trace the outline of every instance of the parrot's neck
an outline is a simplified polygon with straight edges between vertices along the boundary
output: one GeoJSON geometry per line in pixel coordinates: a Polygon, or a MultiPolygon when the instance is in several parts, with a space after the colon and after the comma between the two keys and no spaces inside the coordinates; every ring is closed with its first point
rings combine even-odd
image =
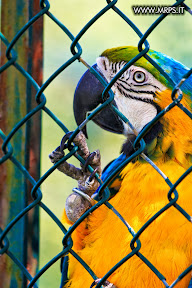
{"type": "MultiPolygon", "coordinates": [[[[161,161],[165,161],[174,160],[187,169],[191,165],[192,157],[192,123],[189,117],[177,106],[175,106],[161,118],[159,122],[155,124],[144,138],[146,144],[146,148],[144,153],[149,156],[152,161],[156,162],[161,161]]],[[[158,94],[156,103],[160,108],[162,110],[168,106],[172,102],[171,95],[171,90],[168,89],[158,94]]],[[[188,99],[188,95],[183,95],[183,98],[181,102],[188,110],[191,110],[188,99]]],[[[128,146],[126,143],[130,142],[129,138],[123,147],[122,152],[129,154],[126,150],[128,146]]],[[[139,162],[143,163],[144,160],[139,156],[139,162]]]]}

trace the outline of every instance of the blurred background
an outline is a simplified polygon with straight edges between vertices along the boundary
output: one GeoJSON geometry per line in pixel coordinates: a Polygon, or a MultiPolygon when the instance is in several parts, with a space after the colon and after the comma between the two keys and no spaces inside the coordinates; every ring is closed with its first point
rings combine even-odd
{"type": "MultiPolygon", "coordinates": [[[[137,46],[139,39],[135,32],[111,9],[91,27],[82,38],[80,42],[83,51],[82,58],[91,65],[95,64],[95,60],[105,49],[120,46],[128,45],[137,46]]],[[[191,17],[187,12],[184,15],[168,16],[155,30],[148,38],[151,49],[162,52],[172,57],[190,67],[192,66],[192,26],[191,17]]],[[[47,99],[47,107],[66,125],[69,130],[74,130],[76,126],[73,114],[73,99],[74,91],[79,79],[86,70],[84,65],[76,61],[58,76],[45,91],[45,95],[47,99]]],[[[49,0],[51,6],[49,11],[53,14],[76,36],[86,23],[106,5],[106,1],[102,0],[93,1],[87,0],[73,0],[69,1],[61,0],[49,0]]],[[[45,15],[44,20],[44,81],[46,81],[50,75],[71,57],[70,47],[71,42],[64,32],[45,15]]],[[[60,219],[65,205],[65,199],[71,192],[72,188],[77,186],[75,181],[67,177],[58,171],[54,171],[42,185],[43,201],[60,219]]],[[[119,155],[120,149],[124,140],[124,136],[113,135],[99,128],[93,123],[88,123],[88,132],[89,138],[88,143],[90,151],[100,148],[102,159],[102,167],[119,155]]],[[[46,213],[40,208],[41,216],[41,227],[40,268],[45,265],[48,261],[61,251],[62,247],[62,240],[63,236],[59,229],[46,213]]],[[[48,156],[60,143],[63,133],[61,129],[43,112],[41,176],[52,166],[49,160],[48,156]]],[[[165,1],[160,0],[156,1],[137,0],[119,0],[116,6],[126,14],[137,26],[144,33],[153,22],[157,19],[159,15],[134,15],[131,5],[171,5],[175,2],[169,0],[165,1]]],[[[60,279],[60,263],[56,262],[40,279],[39,284],[39,288],[59,287],[60,279]]],[[[70,163],[78,165],[79,163],[75,160],[70,159],[70,163]]],[[[190,5],[191,0],[185,1],[185,3],[190,5]]]]}

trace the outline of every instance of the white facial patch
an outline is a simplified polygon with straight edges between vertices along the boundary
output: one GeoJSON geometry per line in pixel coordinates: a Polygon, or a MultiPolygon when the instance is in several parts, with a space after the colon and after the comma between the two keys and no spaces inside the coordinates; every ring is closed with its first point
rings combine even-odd
{"type": "MultiPolygon", "coordinates": [[[[115,101],[118,108],[128,119],[136,130],[140,132],[144,126],[148,123],[157,115],[157,111],[155,107],[151,104],[136,100],[127,98],[120,94],[121,93],[117,90],[115,94],[115,101]]],[[[133,134],[133,132],[131,128],[127,124],[123,122],[124,128],[124,135],[133,134]]]]}
{"type": "MultiPolygon", "coordinates": [[[[155,107],[152,103],[155,98],[156,94],[154,93],[168,89],[160,82],[149,72],[146,69],[132,65],[129,69],[124,72],[112,87],[115,97],[114,97],[116,104],[118,108],[128,119],[137,131],[140,132],[144,126],[148,123],[157,115],[157,111],[155,107]]],[[[100,71],[104,76],[108,82],[128,63],[124,61],[122,61],[115,63],[110,62],[108,58],[100,56],[102,57],[97,58],[97,66],[100,71]]],[[[124,123],[124,133],[126,136],[133,133],[132,129],[128,125],[124,123]]]]}

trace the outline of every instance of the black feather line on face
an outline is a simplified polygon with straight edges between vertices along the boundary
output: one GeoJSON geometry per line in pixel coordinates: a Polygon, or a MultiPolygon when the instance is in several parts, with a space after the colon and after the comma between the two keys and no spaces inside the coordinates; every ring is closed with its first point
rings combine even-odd
{"type": "Polygon", "coordinates": [[[126,81],[120,78],[116,81],[124,83],[130,87],[132,86],[126,81]]]}
{"type": "Polygon", "coordinates": [[[115,75],[117,71],[116,66],[117,64],[116,63],[112,63],[112,70],[115,75]]]}
{"type": "Polygon", "coordinates": [[[122,94],[127,98],[140,101],[147,103],[153,104],[153,100],[151,99],[146,99],[134,96],[131,95],[126,93],[119,87],[117,87],[118,91],[122,94]]]}
{"type": "MultiPolygon", "coordinates": [[[[151,91],[139,90],[135,90],[131,88],[130,89],[126,87],[121,83],[119,83],[117,84],[123,88],[123,89],[127,91],[132,92],[139,94],[150,94],[154,96],[155,97],[156,96],[155,92],[151,91]]],[[[121,89],[120,87],[118,90],[121,89]]]]}
{"type": "Polygon", "coordinates": [[[150,83],[151,84],[147,83],[142,83],[142,85],[140,84],[130,83],[133,85],[137,87],[146,86],[152,86],[157,89],[159,90],[159,86],[158,88],[157,86],[150,83]]]}

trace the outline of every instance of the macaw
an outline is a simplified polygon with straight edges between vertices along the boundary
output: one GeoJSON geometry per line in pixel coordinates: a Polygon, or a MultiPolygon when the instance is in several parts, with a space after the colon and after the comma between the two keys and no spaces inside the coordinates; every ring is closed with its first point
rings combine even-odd
{"type": "MultiPolygon", "coordinates": [[[[109,202],[122,216],[136,233],[149,219],[169,202],[167,196],[170,189],[166,182],[154,168],[140,156],[128,163],[111,185],[110,189],[115,191],[109,202]]],[[[171,96],[173,87],[152,64],[142,57],[126,70],[114,84],[111,88],[114,94],[113,105],[119,109],[129,120],[139,134],[152,119],[172,102],[171,96]]],[[[141,246],[140,251],[158,270],[166,279],[169,286],[188,267],[192,264],[192,225],[176,208],[172,206],[154,220],[140,236],[141,246]]],[[[72,234],[74,251],[90,266],[100,280],[114,265],[131,252],[130,243],[133,237],[119,218],[103,204],[85,219],[72,234]]],[[[144,152],[167,177],[173,184],[191,165],[192,157],[192,123],[190,118],[176,105],[161,118],[147,133],[144,137],[146,147],[144,152]]],[[[103,286],[121,288],[167,287],[138,256],[134,255],[114,272],[103,286]]],[[[110,163],[101,175],[100,158],[96,152],[92,158],[97,154],[99,160],[96,165],[103,181],[128,157],[134,152],[133,145],[135,138],[133,130],[114,113],[109,105],[92,119],[93,121],[103,129],[116,133],[125,134],[126,140],[122,147],[121,154],[118,158],[110,163]]],[[[100,82],[88,69],[78,83],[74,98],[74,113],[77,124],[80,125],[86,117],[87,112],[91,111],[102,102],[102,92],[104,88],[100,82]]],[[[93,68],[109,83],[113,78],[138,52],[137,47],[125,46],[106,50],[97,59],[93,68]]],[[[65,288],[93,287],[93,279],[85,269],[70,253],[63,263],[63,275],[67,276],[67,280],[63,281],[65,288]]],[[[189,69],[180,63],[160,52],[149,50],[148,55],[168,73],[175,83],[179,83],[183,76],[189,69]]],[[[192,210],[191,192],[192,182],[192,177],[190,173],[177,187],[179,198],[177,202],[189,215],[192,210]]],[[[183,98],[181,103],[191,112],[192,82],[191,75],[182,85],[183,98]]],[[[182,280],[177,283],[176,287],[187,288],[190,284],[191,275],[189,272],[182,280]]],[[[73,220],[68,213],[64,210],[63,221],[73,224],[73,220]]],[[[53,163],[59,161],[53,152],[50,157],[53,163]]],[[[98,186],[93,188],[89,196],[93,195],[98,186]]],[[[85,127],[82,134],[88,136],[85,127]]],[[[81,168],[77,173],[86,173],[81,168]]],[[[80,188],[86,186],[81,183],[80,188]]]]}

